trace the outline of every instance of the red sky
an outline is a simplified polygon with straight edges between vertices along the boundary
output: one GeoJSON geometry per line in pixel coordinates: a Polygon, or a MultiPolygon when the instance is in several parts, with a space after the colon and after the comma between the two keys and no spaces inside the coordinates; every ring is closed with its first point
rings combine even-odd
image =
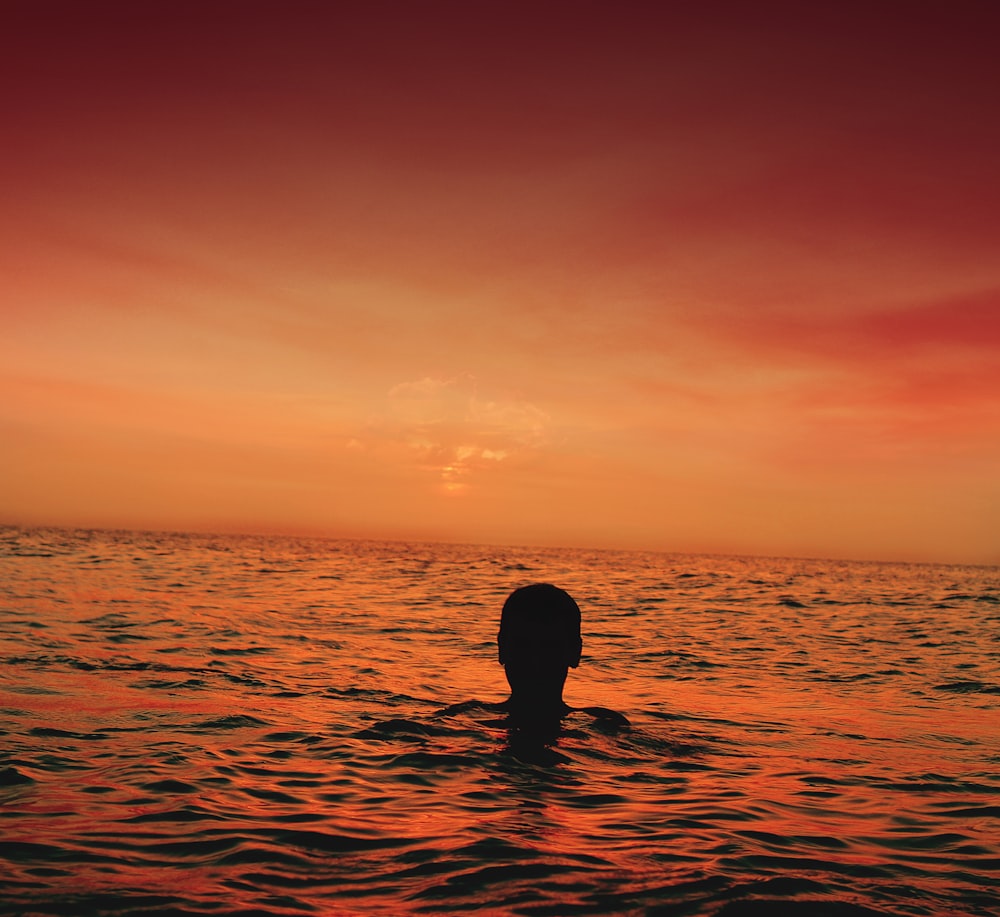
{"type": "Polygon", "coordinates": [[[841,4],[759,3],[37,3],[5,3],[0,52],[3,200],[0,219],[0,522],[325,533],[334,535],[999,563],[1000,549],[1000,63],[995,42],[1000,16],[993,2],[841,4]]]}

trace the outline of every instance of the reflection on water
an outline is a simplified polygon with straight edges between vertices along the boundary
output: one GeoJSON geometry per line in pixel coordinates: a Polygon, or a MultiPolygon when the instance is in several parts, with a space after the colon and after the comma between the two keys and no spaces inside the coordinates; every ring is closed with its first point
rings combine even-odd
{"type": "Polygon", "coordinates": [[[994,569],[308,540],[4,529],[0,531],[0,907],[3,913],[379,914],[461,912],[480,907],[522,914],[994,914],[1000,911],[1000,571],[994,569]],[[567,682],[566,700],[575,705],[601,704],[627,713],[631,728],[614,728],[579,710],[541,741],[517,735],[490,704],[503,699],[505,684],[494,646],[498,608],[513,587],[541,579],[567,587],[584,609],[584,660],[567,682]]]}

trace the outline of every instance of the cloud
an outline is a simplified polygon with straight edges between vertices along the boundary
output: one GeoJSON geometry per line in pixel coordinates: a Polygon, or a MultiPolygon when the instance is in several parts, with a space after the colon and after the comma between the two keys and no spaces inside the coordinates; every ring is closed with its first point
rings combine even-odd
{"type": "Polygon", "coordinates": [[[450,378],[427,377],[397,384],[388,391],[386,398],[386,414],[371,422],[367,441],[392,448],[387,452],[413,465],[422,472],[434,476],[445,491],[452,494],[466,492],[476,478],[519,456],[543,447],[551,424],[549,416],[535,404],[499,393],[484,398],[473,375],[463,374],[450,378]]]}
{"type": "Polygon", "coordinates": [[[472,406],[476,396],[474,380],[467,375],[450,379],[436,379],[427,377],[417,381],[400,383],[389,390],[388,395],[390,418],[402,426],[419,428],[466,422],[471,419],[472,406]]]}
{"type": "Polygon", "coordinates": [[[966,359],[986,358],[992,364],[1000,347],[1000,287],[921,301],[908,301],[831,314],[799,308],[794,310],[760,309],[722,327],[711,316],[691,318],[692,323],[702,322],[703,329],[718,339],[729,339],[738,345],[766,355],[797,354],[838,363],[870,365],[873,359],[890,359],[894,362],[916,356],[923,362],[960,353],[966,359]]]}

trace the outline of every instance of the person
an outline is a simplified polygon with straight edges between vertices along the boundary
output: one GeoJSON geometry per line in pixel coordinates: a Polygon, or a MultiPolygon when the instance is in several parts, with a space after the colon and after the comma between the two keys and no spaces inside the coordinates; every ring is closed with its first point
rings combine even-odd
{"type": "Polygon", "coordinates": [[[551,584],[541,583],[515,589],[503,604],[497,638],[498,662],[503,666],[511,694],[505,706],[512,714],[537,718],[560,717],[570,710],[563,700],[563,690],[569,669],[579,665],[582,652],[581,617],[579,606],[567,592],[551,584]]]}
{"type": "MultiPolygon", "coordinates": [[[[506,710],[511,726],[520,730],[543,728],[550,732],[573,709],[563,701],[563,692],[569,669],[578,667],[582,656],[581,614],[578,604],[565,590],[548,583],[538,583],[514,589],[503,605],[497,638],[498,660],[503,667],[510,690],[510,698],[500,706],[506,710]]],[[[614,711],[599,707],[582,707],[602,728],[613,730],[629,725],[627,719],[614,711]]]]}
{"type": "Polygon", "coordinates": [[[569,758],[554,749],[561,737],[586,742],[597,733],[612,736],[630,728],[630,722],[621,713],[602,707],[571,708],[562,698],[569,669],[579,666],[582,654],[581,613],[576,601],[564,590],[548,583],[539,583],[516,588],[502,606],[497,642],[498,661],[503,666],[510,691],[509,699],[498,703],[472,700],[451,705],[439,711],[438,716],[461,717],[485,713],[490,719],[478,720],[481,726],[506,732],[505,753],[526,762],[545,765],[569,762],[569,758]]]}

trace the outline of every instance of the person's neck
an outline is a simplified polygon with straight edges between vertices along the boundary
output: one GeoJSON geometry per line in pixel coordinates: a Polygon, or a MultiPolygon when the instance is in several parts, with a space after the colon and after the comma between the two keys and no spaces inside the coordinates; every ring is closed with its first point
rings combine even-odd
{"type": "Polygon", "coordinates": [[[507,703],[507,707],[513,715],[520,719],[531,720],[546,720],[559,719],[571,709],[563,700],[561,691],[541,696],[537,693],[526,694],[512,691],[507,703]]]}

